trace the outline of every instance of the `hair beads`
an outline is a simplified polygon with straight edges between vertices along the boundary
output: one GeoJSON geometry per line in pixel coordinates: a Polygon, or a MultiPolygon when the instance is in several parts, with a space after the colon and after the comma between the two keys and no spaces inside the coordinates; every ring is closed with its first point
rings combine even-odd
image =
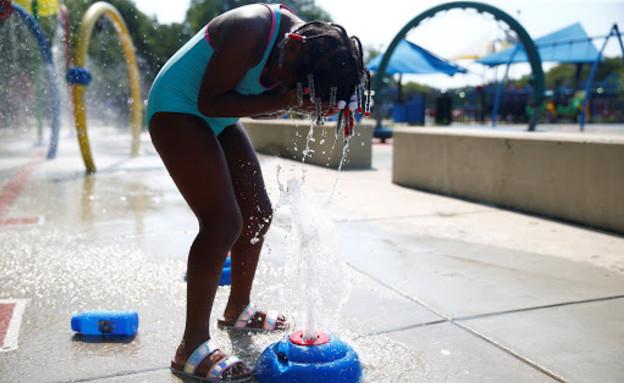
{"type": "Polygon", "coordinates": [[[371,94],[370,74],[364,65],[362,47],[361,43],[357,37],[350,37],[341,25],[321,21],[312,21],[304,24],[285,36],[288,40],[301,42],[298,53],[296,64],[293,68],[293,73],[303,89],[299,96],[299,87],[297,83],[297,101],[301,107],[305,105],[306,114],[310,114],[310,120],[318,125],[322,125],[327,115],[337,113],[336,130],[336,138],[340,135],[347,139],[353,135],[356,113],[370,116],[371,94]],[[309,96],[312,106],[304,99],[309,96]],[[306,85],[310,91],[308,95],[306,85]]]}
{"type": "Polygon", "coordinates": [[[365,73],[366,77],[367,87],[367,93],[365,109],[365,116],[368,117],[370,116],[371,104],[372,91],[371,86],[371,76],[369,71],[367,70],[365,73]]]}

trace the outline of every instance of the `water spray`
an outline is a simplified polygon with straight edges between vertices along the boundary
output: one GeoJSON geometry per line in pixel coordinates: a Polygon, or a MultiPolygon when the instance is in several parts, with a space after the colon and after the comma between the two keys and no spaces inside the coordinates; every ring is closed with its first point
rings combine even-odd
{"type": "MultiPolygon", "coordinates": [[[[288,203],[292,211],[292,228],[289,238],[290,247],[289,254],[297,253],[297,265],[296,280],[304,288],[297,293],[305,295],[305,316],[303,322],[303,329],[294,332],[266,348],[258,360],[256,366],[256,379],[261,383],[358,383],[362,376],[362,367],[357,354],[351,347],[332,334],[318,330],[316,307],[322,299],[317,293],[320,282],[324,282],[322,287],[327,287],[327,278],[333,278],[332,272],[318,274],[323,271],[314,261],[319,258],[332,254],[334,249],[328,248],[326,244],[332,240],[326,231],[326,222],[319,220],[319,216],[314,214],[306,204],[298,180],[290,179],[285,189],[278,181],[281,193],[280,201],[288,203]]],[[[335,270],[335,263],[331,265],[335,270]]]]}

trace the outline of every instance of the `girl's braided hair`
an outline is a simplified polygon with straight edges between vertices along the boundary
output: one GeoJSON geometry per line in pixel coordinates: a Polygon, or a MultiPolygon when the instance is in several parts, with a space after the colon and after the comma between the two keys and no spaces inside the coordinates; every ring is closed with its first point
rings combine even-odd
{"type": "MultiPolygon", "coordinates": [[[[298,83],[307,85],[310,89],[310,98],[317,103],[317,123],[321,124],[323,119],[320,110],[320,101],[330,102],[331,108],[340,110],[339,122],[350,115],[352,120],[353,110],[349,111],[343,104],[342,108],[338,107],[339,100],[345,100],[348,105],[353,97],[359,111],[369,113],[370,105],[370,74],[364,64],[362,46],[357,36],[349,37],[344,28],[337,24],[318,20],[307,22],[292,33],[302,36],[303,42],[300,52],[298,64],[294,71],[298,83]],[[366,86],[367,92],[363,91],[366,86]]],[[[349,132],[345,129],[345,133],[352,134],[352,123],[346,122],[346,128],[351,128],[349,132]]]]}

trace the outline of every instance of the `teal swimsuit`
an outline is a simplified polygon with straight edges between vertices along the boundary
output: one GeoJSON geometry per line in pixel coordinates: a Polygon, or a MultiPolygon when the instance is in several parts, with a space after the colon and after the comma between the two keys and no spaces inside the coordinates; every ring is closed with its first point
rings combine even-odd
{"type": "MultiPolygon", "coordinates": [[[[199,92],[205,70],[214,50],[210,43],[208,30],[209,24],[201,30],[168,60],[155,79],[149,94],[146,114],[148,128],[152,116],[158,112],[166,112],[185,113],[195,115],[201,118],[209,125],[216,135],[220,134],[225,128],[237,122],[238,118],[207,117],[199,112],[198,105],[199,92]]],[[[248,95],[256,95],[274,88],[277,84],[267,87],[262,84],[260,80],[264,67],[277,38],[281,19],[280,10],[289,8],[279,5],[264,5],[272,12],[272,23],[269,41],[262,59],[259,64],[250,69],[235,89],[237,93],[248,95]]]]}

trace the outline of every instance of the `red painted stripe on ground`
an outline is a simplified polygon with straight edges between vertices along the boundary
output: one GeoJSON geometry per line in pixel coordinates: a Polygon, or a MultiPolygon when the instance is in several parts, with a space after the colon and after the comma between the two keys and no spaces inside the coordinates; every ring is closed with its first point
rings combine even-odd
{"type": "Polygon", "coordinates": [[[11,206],[22,191],[26,183],[39,163],[43,160],[43,151],[34,156],[28,164],[18,172],[18,173],[0,192],[0,219],[2,219],[8,211],[11,206]]]}
{"type": "Polygon", "coordinates": [[[25,311],[27,300],[21,299],[0,299],[0,352],[8,352],[18,349],[18,342],[23,315],[25,311]]]}
{"type": "Polygon", "coordinates": [[[2,349],[4,345],[4,341],[7,334],[8,330],[13,314],[16,303],[0,303],[0,349],[2,349]]]}
{"type": "Polygon", "coordinates": [[[0,226],[5,226],[26,225],[32,225],[39,224],[41,221],[41,217],[28,217],[24,218],[16,218],[0,219],[0,226]]]}

